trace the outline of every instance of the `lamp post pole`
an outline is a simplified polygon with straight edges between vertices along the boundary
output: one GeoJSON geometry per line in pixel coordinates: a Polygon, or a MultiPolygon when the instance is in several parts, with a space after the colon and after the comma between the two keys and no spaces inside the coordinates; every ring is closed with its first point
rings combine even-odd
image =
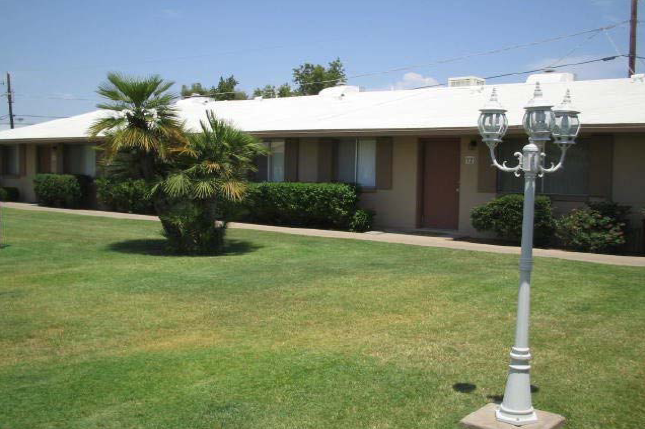
{"type": "Polygon", "coordinates": [[[553,109],[551,105],[544,102],[540,86],[537,82],[534,95],[525,108],[523,125],[529,137],[529,141],[520,152],[513,154],[519,161],[515,167],[508,167],[505,160],[501,165],[496,158],[495,150],[507,130],[506,110],[501,107],[494,88],[489,102],[481,111],[479,122],[479,129],[484,141],[489,148],[493,165],[504,172],[513,172],[517,177],[524,173],[524,193],[519,285],[516,327],[514,344],[511,349],[509,371],[503,401],[495,413],[498,421],[520,426],[537,422],[538,418],[532,405],[530,375],[529,321],[530,317],[530,285],[533,261],[532,257],[533,247],[535,188],[537,178],[562,168],[567,150],[574,142],[580,127],[578,112],[571,105],[570,96],[568,90],[561,105],[553,109]],[[560,150],[560,158],[558,164],[545,167],[545,146],[552,136],[560,150]]]}

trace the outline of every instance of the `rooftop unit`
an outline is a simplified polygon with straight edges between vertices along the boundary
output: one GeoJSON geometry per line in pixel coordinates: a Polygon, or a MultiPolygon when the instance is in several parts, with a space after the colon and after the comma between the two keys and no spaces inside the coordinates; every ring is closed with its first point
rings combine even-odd
{"type": "Polygon", "coordinates": [[[477,86],[481,86],[485,85],[485,79],[475,76],[467,76],[463,77],[454,77],[448,79],[448,87],[462,87],[477,86]]]}

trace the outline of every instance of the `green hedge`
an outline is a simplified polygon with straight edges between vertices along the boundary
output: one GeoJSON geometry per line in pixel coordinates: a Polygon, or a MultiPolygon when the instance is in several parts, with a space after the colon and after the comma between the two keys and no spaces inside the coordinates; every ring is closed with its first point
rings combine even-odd
{"type": "MultiPolygon", "coordinates": [[[[499,197],[472,210],[471,217],[473,227],[479,231],[492,231],[500,238],[519,243],[521,238],[523,214],[523,195],[515,194],[510,194],[499,197]]],[[[555,222],[552,212],[551,200],[545,196],[537,196],[535,202],[535,211],[534,244],[539,245],[546,245],[552,240],[555,228],[555,222]]]]}
{"type": "Polygon", "coordinates": [[[0,187],[0,201],[9,202],[14,202],[19,201],[20,196],[19,189],[14,187],[0,187]]]}
{"type": "Polygon", "coordinates": [[[100,205],[107,210],[130,213],[147,214],[154,214],[155,211],[153,202],[149,195],[151,187],[142,179],[125,179],[121,180],[105,178],[100,178],[95,181],[96,185],[97,199],[100,205]]]}
{"type": "Polygon", "coordinates": [[[630,206],[622,206],[612,202],[590,202],[586,208],[576,209],[556,221],[557,226],[556,235],[562,246],[572,250],[596,253],[617,253],[626,242],[625,234],[628,229],[628,214],[630,210],[630,206]]]}
{"type": "Polygon", "coordinates": [[[255,223],[285,226],[361,231],[365,231],[371,229],[374,213],[370,211],[360,210],[358,206],[360,190],[352,185],[336,183],[251,183],[244,202],[227,207],[229,218],[255,223]]]}
{"type": "Polygon", "coordinates": [[[55,174],[38,174],[34,179],[34,190],[39,204],[47,206],[57,207],[76,208],[82,206],[86,202],[89,195],[92,181],[91,177],[79,175],[55,174]]]}

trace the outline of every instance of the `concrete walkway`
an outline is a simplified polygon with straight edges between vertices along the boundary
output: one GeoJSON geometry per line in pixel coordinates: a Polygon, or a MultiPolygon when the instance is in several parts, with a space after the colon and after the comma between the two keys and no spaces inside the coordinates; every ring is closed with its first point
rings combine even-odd
{"type": "MultiPolygon", "coordinates": [[[[369,241],[404,244],[429,247],[439,247],[453,249],[488,252],[519,255],[520,251],[519,247],[460,241],[450,237],[434,237],[406,234],[379,232],[358,233],[312,229],[270,226],[240,223],[229,223],[230,228],[283,233],[297,235],[319,237],[352,239],[369,241]]],[[[645,267],[645,257],[608,255],[574,252],[552,249],[534,249],[534,256],[554,258],[603,264],[641,267],[645,267]]],[[[54,212],[122,219],[148,220],[159,221],[156,216],[121,213],[90,210],[79,210],[42,207],[33,204],[0,202],[3,207],[26,210],[54,212]]]]}

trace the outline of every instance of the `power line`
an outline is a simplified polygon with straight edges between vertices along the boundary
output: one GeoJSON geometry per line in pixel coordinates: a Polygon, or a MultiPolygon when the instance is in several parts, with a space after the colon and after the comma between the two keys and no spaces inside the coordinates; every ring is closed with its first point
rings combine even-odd
{"type": "Polygon", "coordinates": [[[580,48],[585,44],[589,42],[599,34],[603,32],[608,35],[607,30],[603,30],[601,31],[592,33],[590,36],[582,41],[563,56],[548,66],[546,67],[549,68],[555,66],[566,59],[572,55],[580,48]]]}
{"type": "MultiPolygon", "coordinates": [[[[526,43],[507,46],[490,50],[477,52],[454,57],[446,58],[423,64],[418,64],[399,67],[378,71],[356,74],[348,76],[344,79],[349,80],[404,71],[425,67],[428,67],[460,61],[476,57],[496,54],[518,49],[525,48],[567,39],[587,34],[592,34],[589,38],[579,45],[572,51],[559,60],[558,62],[569,56],[582,45],[594,37],[601,32],[611,30],[624,25],[630,22],[630,20],[626,20],[621,22],[609,25],[568,34],[534,41],[526,43]]],[[[103,100],[73,96],[69,97],[49,96],[45,95],[41,96],[32,96],[24,94],[17,94],[24,97],[31,98],[38,98],[58,100],[81,101],[105,101],[103,100]]],[[[305,86],[338,82],[338,79],[323,80],[301,84],[305,86]]],[[[241,91],[223,91],[221,92],[212,92],[207,95],[215,95],[234,94],[241,91]]],[[[187,57],[177,57],[182,59],[187,57]]],[[[232,54],[237,51],[231,51],[232,54]]]]}
{"type": "MultiPolygon", "coordinates": [[[[324,120],[338,117],[357,112],[365,109],[383,105],[393,103],[417,96],[424,94],[415,90],[446,86],[448,82],[444,82],[431,85],[421,86],[409,89],[405,91],[412,91],[413,93],[391,100],[388,100],[368,106],[356,109],[349,112],[345,112],[321,118],[319,118],[324,120]]],[[[572,63],[558,65],[551,67],[552,69],[586,64],[598,62],[604,62],[614,60],[620,57],[625,57],[628,55],[617,55],[599,58],[590,60],[572,63]]],[[[483,79],[490,80],[504,77],[529,74],[546,70],[544,68],[530,70],[506,73],[484,77],[483,79]]]]}
{"type": "Polygon", "coordinates": [[[56,116],[38,115],[25,115],[17,114],[14,116],[22,117],[41,118],[67,118],[70,116],[56,116]]]}

